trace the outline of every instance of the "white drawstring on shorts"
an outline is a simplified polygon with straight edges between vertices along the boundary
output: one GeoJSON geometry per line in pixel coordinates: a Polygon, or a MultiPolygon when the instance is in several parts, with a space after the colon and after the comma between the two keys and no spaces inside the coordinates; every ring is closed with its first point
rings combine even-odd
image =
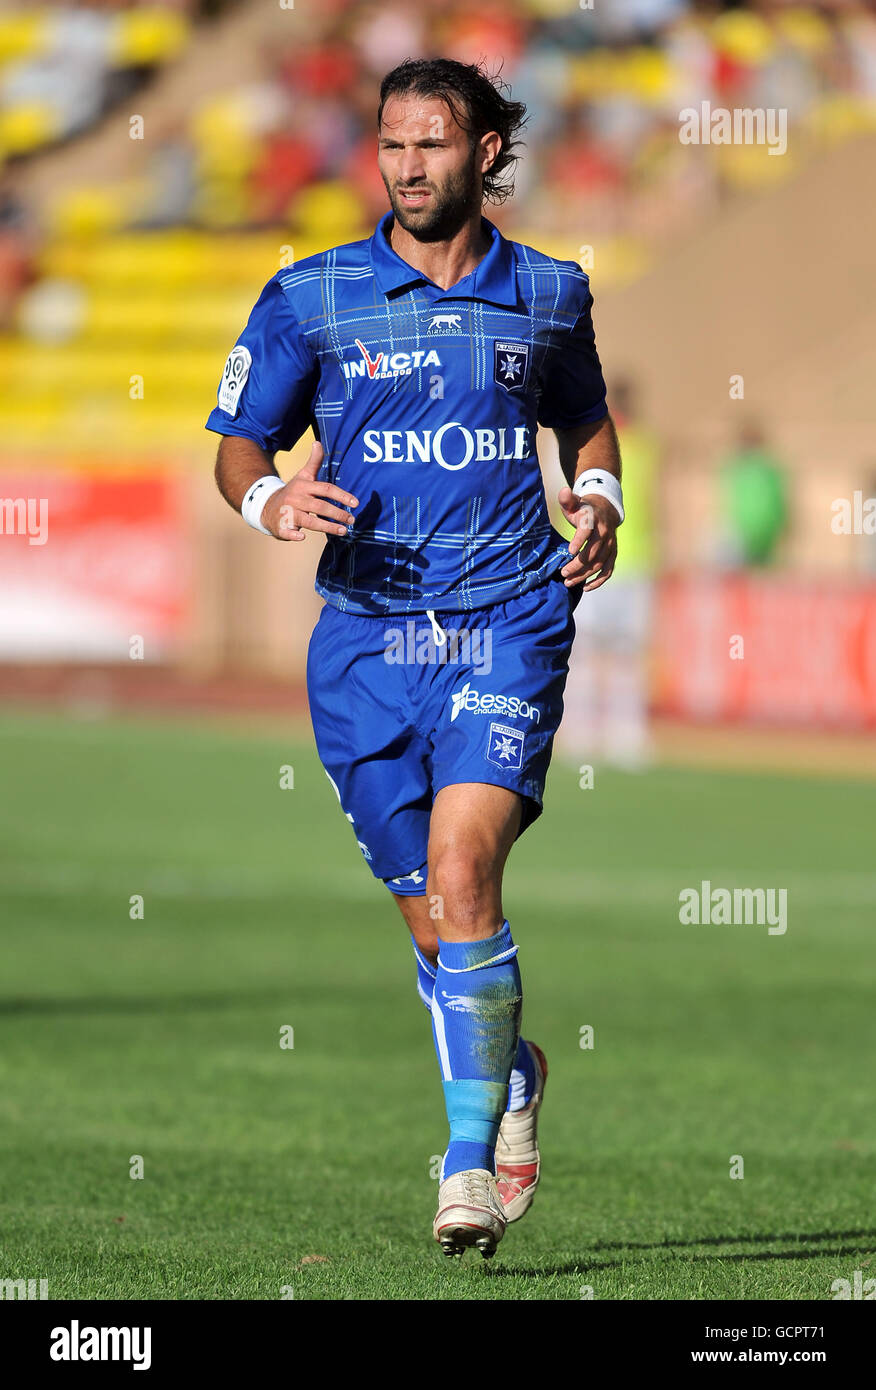
{"type": "Polygon", "coordinates": [[[427,615],[431,623],[432,627],[435,644],[439,647],[446,644],[447,638],[445,633],[438,623],[435,614],[434,610],[427,610],[427,615]]]}

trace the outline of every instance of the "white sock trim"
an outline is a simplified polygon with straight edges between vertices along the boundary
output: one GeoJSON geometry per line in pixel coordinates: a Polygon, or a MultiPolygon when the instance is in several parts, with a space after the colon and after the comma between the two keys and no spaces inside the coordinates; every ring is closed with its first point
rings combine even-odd
{"type": "Polygon", "coordinates": [[[519,947],[515,945],[505,951],[478,964],[459,968],[448,967],[442,962],[439,954],[438,965],[447,973],[467,973],[499,963],[507,959],[513,958],[518,952],[519,947]]]}
{"type": "Polygon", "coordinates": [[[429,962],[424,957],[417,946],[415,942],[412,942],[414,953],[418,961],[425,971],[433,979],[437,979],[437,968],[433,968],[429,962]]]}

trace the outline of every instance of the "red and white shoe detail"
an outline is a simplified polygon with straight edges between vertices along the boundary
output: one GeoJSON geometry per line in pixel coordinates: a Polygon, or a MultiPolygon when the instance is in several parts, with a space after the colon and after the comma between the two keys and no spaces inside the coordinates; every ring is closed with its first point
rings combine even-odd
{"type": "Polygon", "coordinates": [[[536,1080],[535,1090],[531,1100],[523,1109],[515,1112],[507,1111],[503,1117],[497,1141],[496,1153],[497,1187],[508,1223],[518,1220],[527,1212],[533,1201],[540,1174],[540,1157],[537,1140],[538,1115],[543,1096],[548,1069],[544,1054],[537,1046],[527,1040],[526,1044],[531,1052],[535,1066],[536,1080]]]}
{"type": "Polygon", "coordinates": [[[433,1225],[433,1235],[448,1256],[462,1255],[467,1248],[476,1246],[485,1258],[491,1258],[504,1233],[507,1221],[499,1195],[495,1177],[485,1169],[473,1169],[454,1174],[440,1184],[438,1210],[433,1225]]]}

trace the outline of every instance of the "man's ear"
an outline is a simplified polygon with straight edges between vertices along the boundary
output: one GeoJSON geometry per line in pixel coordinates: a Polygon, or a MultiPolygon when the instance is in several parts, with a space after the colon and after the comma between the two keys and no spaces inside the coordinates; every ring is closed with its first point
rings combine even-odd
{"type": "Polygon", "coordinates": [[[481,139],[482,154],[488,162],[484,163],[481,170],[482,174],[486,174],[495,164],[501,152],[502,142],[498,132],[487,132],[481,139]]]}

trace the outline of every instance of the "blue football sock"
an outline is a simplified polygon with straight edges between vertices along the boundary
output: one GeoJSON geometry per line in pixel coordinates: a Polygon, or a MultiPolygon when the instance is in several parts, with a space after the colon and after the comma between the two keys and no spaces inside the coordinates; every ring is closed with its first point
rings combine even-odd
{"type": "MultiPolygon", "coordinates": [[[[520,1036],[510,1079],[507,1109],[513,1111],[522,1110],[531,1100],[535,1091],[536,1077],[534,1061],[526,1041],[520,1036]]],[[[417,965],[417,993],[431,1017],[433,996],[437,969],[424,956],[412,936],[411,940],[417,965]]]]}
{"type": "Polygon", "coordinates": [[[531,1052],[522,1035],[519,1040],[518,1047],[510,1079],[508,1109],[514,1112],[521,1110],[530,1102],[535,1092],[536,1080],[535,1063],[531,1052]]]}
{"type": "Polygon", "coordinates": [[[450,1128],[450,1140],[442,1168],[442,1180],[464,1169],[483,1168],[495,1173],[495,1145],[501,1119],[509,1101],[509,1081],[518,1050],[522,990],[515,946],[506,920],[498,932],[486,940],[450,943],[439,939],[439,960],[432,1005],[433,1031],[442,1072],[446,1107],[450,1128]]]}
{"type": "Polygon", "coordinates": [[[417,993],[431,1015],[434,988],[437,971],[437,967],[432,965],[423,955],[412,935],[411,939],[417,966],[417,993]]]}

